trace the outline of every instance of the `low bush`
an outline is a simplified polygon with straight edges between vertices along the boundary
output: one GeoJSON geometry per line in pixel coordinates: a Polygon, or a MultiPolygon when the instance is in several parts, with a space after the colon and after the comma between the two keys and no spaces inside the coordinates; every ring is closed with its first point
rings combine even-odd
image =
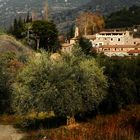
{"type": "Polygon", "coordinates": [[[66,123],[66,118],[62,117],[49,117],[51,118],[46,118],[42,119],[38,118],[24,118],[20,120],[17,122],[16,123],[14,126],[23,130],[34,130],[43,129],[47,128],[47,129],[59,127],[59,126],[67,124],[66,123]]]}

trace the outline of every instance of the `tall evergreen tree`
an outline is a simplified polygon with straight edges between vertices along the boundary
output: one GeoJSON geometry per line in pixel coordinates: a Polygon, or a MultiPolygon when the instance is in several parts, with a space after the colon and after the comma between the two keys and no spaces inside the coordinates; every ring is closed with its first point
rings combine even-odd
{"type": "Polygon", "coordinates": [[[36,42],[36,49],[42,48],[46,50],[47,51],[51,52],[55,52],[58,48],[57,49],[58,45],[57,43],[58,41],[58,32],[56,28],[56,26],[53,22],[43,21],[34,21],[32,27],[33,36],[36,42]]]}
{"type": "Polygon", "coordinates": [[[24,24],[24,23],[21,17],[17,20],[18,19],[14,19],[14,22],[12,27],[9,27],[12,29],[9,30],[11,34],[15,36],[16,38],[20,39],[26,36],[22,33],[25,31],[24,24]]]}

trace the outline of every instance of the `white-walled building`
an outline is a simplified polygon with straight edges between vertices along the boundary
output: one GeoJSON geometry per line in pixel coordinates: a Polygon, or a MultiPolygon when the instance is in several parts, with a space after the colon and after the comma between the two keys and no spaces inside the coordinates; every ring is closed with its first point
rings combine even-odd
{"type": "Polygon", "coordinates": [[[130,31],[109,31],[107,32],[101,32],[96,34],[96,38],[95,40],[91,40],[93,47],[97,47],[105,45],[135,45],[139,43],[140,43],[140,39],[138,38],[133,38],[133,33],[132,35],[130,31]]]}
{"type": "MultiPolygon", "coordinates": [[[[140,38],[134,38],[132,32],[128,31],[119,31],[116,30],[112,31],[103,31],[93,35],[85,35],[82,37],[89,39],[92,43],[93,49],[98,53],[103,53],[108,56],[121,56],[140,55],[140,38]]],[[[77,41],[79,37],[79,30],[76,26],[75,33],[75,37],[71,39],[70,40],[69,42],[62,44],[62,52],[67,52],[67,53],[71,52],[74,45],[77,41]]]]}

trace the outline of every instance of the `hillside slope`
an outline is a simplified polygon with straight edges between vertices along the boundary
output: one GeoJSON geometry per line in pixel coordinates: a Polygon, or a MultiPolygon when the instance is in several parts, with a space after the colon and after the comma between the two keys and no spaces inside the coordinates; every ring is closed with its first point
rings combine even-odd
{"type": "Polygon", "coordinates": [[[26,47],[21,43],[15,39],[15,38],[8,35],[0,35],[0,53],[10,52],[24,54],[28,54],[32,53],[32,50],[27,47],[26,47]]]}

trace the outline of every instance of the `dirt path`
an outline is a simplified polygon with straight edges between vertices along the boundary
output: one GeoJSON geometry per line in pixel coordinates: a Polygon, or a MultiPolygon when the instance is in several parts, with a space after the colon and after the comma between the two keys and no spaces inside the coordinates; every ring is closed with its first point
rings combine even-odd
{"type": "Polygon", "coordinates": [[[21,140],[19,139],[23,138],[24,134],[23,134],[19,132],[14,128],[12,127],[14,126],[8,125],[0,125],[0,140],[21,140]]]}

